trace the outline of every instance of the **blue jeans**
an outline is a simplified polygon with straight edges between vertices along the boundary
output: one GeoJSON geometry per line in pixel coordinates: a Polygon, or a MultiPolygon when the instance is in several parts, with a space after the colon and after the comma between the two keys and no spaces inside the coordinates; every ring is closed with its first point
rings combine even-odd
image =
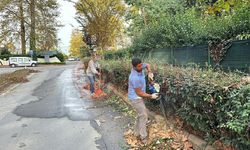
{"type": "Polygon", "coordinates": [[[95,76],[88,76],[88,78],[90,82],[90,88],[91,94],[95,92],[95,86],[94,88],[95,82],[95,76]]]}

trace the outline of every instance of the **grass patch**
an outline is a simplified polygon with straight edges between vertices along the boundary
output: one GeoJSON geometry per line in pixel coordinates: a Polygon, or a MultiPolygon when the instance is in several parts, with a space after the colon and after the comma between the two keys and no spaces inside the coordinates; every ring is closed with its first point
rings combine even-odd
{"type": "Polygon", "coordinates": [[[39,71],[28,69],[21,69],[16,71],[15,71],[11,73],[7,73],[3,74],[0,75],[0,92],[1,92],[8,88],[10,85],[19,83],[23,83],[28,82],[27,76],[32,73],[35,73],[39,71]]]}
{"type": "Polygon", "coordinates": [[[67,63],[63,62],[54,62],[52,63],[46,62],[42,63],[38,63],[38,65],[65,65],[67,63]]]}

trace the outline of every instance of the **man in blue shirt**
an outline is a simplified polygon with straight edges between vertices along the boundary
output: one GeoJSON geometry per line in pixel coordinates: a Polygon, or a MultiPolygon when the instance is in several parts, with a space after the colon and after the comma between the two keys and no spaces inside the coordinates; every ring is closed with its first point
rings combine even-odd
{"type": "Polygon", "coordinates": [[[142,62],[139,58],[133,58],[132,61],[133,68],[132,69],[129,77],[128,96],[129,100],[130,100],[132,105],[136,111],[137,113],[137,117],[134,131],[136,136],[140,137],[143,143],[146,143],[147,139],[147,134],[146,125],[148,120],[148,116],[147,109],[144,103],[143,99],[146,98],[153,99],[157,99],[158,95],[158,93],[151,94],[147,94],[146,91],[146,84],[144,70],[145,69],[147,70],[148,76],[149,78],[153,78],[153,74],[151,72],[150,65],[142,62]]]}

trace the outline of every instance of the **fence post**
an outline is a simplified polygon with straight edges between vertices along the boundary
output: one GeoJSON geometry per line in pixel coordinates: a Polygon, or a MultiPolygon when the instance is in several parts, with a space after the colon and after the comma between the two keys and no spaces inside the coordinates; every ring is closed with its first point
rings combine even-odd
{"type": "Polygon", "coordinates": [[[171,56],[171,62],[173,66],[175,64],[174,59],[173,52],[173,48],[170,48],[171,52],[170,58],[171,56]]]}
{"type": "Polygon", "coordinates": [[[211,64],[210,59],[210,53],[209,48],[207,48],[208,60],[208,66],[212,65],[211,64]]]}

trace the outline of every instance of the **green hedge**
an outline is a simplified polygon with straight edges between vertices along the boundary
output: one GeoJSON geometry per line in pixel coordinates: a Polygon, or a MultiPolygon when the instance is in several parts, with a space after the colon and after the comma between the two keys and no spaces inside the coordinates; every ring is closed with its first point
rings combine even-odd
{"type": "Polygon", "coordinates": [[[58,52],[55,56],[62,62],[65,62],[65,58],[63,54],[63,53],[58,52]]]}
{"type": "MultiPolygon", "coordinates": [[[[61,62],[65,62],[65,57],[63,53],[59,52],[57,54],[50,56],[50,58],[53,57],[57,57],[61,62]]],[[[40,58],[44,58],[44,56],[38,55],[34,56],[37,58],[35,59],[40,58]]]]}
{"type": "MultiPolygon", "coordinates": [[[[175,114],[181,117],[184,121],[195,129],[202,131],[205,135],[204,138],[211,142],[215,140],[223,140],[224,142],[234,146],[238,149],[248,149],[250,145],[249,139],[249,135],[250,102],[250,81],[243,80],[244,76],[237,73],[227,73],[219,71],[216,72],[211,69],[185,68],[174,67],[169,65],[162,65],[157,62],[151,61],[153,70],[158,74],[157,80],[166,82],[166,89],[167,98],[175,107],[175,114]]],[[[127,91],[128,78],[131,68],[130,60],[113,60],[107,61],[108,60],[101,62],[105,74],[109,76],[105,78],[112,80],[110,82],[127,91]]]]}
{"type": "Polygon", "coordinates": [[[236,9],[232,14],[219,17],[215,16],[207,16],[205,17],[198,12],[193,8],[187,10],[183,12],[179,12],[174,15],[171,15],[166,17],[158,18],[157,23],[153,23],[146,26],[141,30],[140,34],[137,34],[134,39],[131,48],[133,51],[133,53],[142,52],[147,52],[151,50],[162,48],[173,48],[186,46],[199,45],[207,44],[210,41],[221,39],[227,40],[230,39],[236,40],[239,39],[249,39],[250,29],[250,6],[244,5],[236,9]]]}
{"type": "Polygon", "coordinates": [[[250,147],[249,136],[249,131],[248,127],[249,123],[250,105],[250,82],[241,81],[242,77],[237,74],[220,72],[215,72],[211,70],[185,69],[173,67],[164,67],[164,70],[159,70],[160,73],[167,82],[167,94],[168,100],[176,106],[176,112],[181,118],[195,129],[198,129],[206,134],[206,139],[222,139],[227,143],[234,146],[238,149],[246,149],[250,147]]]}
{"type": "Polygon", "coordinates": [[[0,59],[5,60],[3,59],[9,60],[9,57],[31,57],[28,55],[0,55],[0,59]]]}
{"type": "Polygon", "coordinates": [[[103,55],[105,57],[103,58],[107,60],[114,59],[118,59],[128,57],[130,56],[128,49],[120,49],[122,50],[112,51],[105,51],[103,55]]]}
{"type": "Polygon", "coordinates": [[[7,47],[4,47],[0,48],[0,55],[10,55],[10,52],[7,47]]]}

